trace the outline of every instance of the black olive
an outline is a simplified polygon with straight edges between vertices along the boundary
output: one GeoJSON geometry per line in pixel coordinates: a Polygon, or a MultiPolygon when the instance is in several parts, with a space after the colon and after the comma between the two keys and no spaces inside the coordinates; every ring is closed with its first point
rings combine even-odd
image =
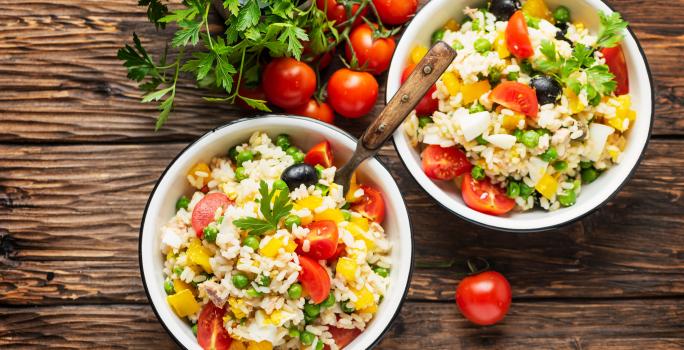
{"type": "Polygon", "coordinates": [[[555,103],[559,100],[562,92],[562,87],[558,81],[551,77],[542,75],[533,78],[530,84],[536,91],[537,98],[540,105],[555,103]]]}
{"type": "Polygon", "coordinates": [[[318,175],[315,168],[307,164],[295,164],[285,169],[281,175],[281,179],[287,184],[289,189],[293,190],[297,188],[302,184],[307,186],[315,185],[318,181],[318,175]]]}
{"type": "Polygon", "coordinates": [[[491,0],[489,7],[489,11],[496,16],[497,20],[502,21],[508,21],[511,16],[518,10],[522,7],[519,0],[491,0]]]}
{"type": "Polygon", "coordinates": [[[573,47],[574,47],[574,42],[573,42],[569,39],[566,37],[568,26],[568,24],[564,22],[558,22],[560,23],[556,23],[556,27],[560,29],[556,32],[556,34],[555,39],[564,41],[568,43],[573,47]]]}

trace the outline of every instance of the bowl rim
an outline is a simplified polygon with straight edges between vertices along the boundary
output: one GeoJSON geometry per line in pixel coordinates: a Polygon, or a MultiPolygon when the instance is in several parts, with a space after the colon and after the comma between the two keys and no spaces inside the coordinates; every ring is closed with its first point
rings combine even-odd
{"type": "MultiPolygon", "coordinates": [[[[624,179],[606,199],[591,209],[566,221],[550,225],[533,228],[516,229],[497,226],[478,221],[465,215],[459,213],[440,201],[427,189],[420,183],[408,166],[407,161],[397,145],[397,137],[403,130],[399,129],[392,135],[392,143],[402,163],[409,173],[411,177],[421,190],[429,196],[440,206],[452,214],[466,221],[485,228],[504,232],[519,233],[528,233],[548,231],[567,226],[585,218],[600,209],[617,196],[617,195],[633,177],[645,155],[647,149],[650,142],[654,126],[655,119],[656,99],[656,88],[654,77],[644,50],[640,42],[634,32],[630,23],[626,29],[638,48],[639,54],[644,63],[645,69],[648,76],[648,82],[650,86],[650,100],[651,106],[649,127],[644,144],[634,165],[624,179]]],[[[430,1],[417,12],[414,18],[432,5],[437,6],[438,1],[430,1]]],[[[609,8],[612,12],[616,12],[614,8],[603,0],[595,0],[609,8]]],[[[385,80],[385,86],[387,87],[391,78],[389,73],[385,80]]],[[[389,98],[387,88],[384,92],[386,104],[389,98]]],[[[414,24],[413,19],[404,31],[414,24]]],[[[584,2],[595,8],[588,0],[584,2]]],[[[400,41],[404,39],[403,35],[400,41]]]]}
{"type": "MultiPolygon", "coordinates": [[[[161,181],[167,174],[170,169],[182,155],[206,137],[224,128],[237,124],[258,119],[281,118],[296,119],[308,122],[312,122],[331,129],[343,136],[355,142],[359,142],[353,135],[338,127],[315,119],[286,114],[271,113],[241,118],[223,124],[206,132],[183,148],[169,163],[160,175],[148,197],[142,216],[138,236],[138,261],[141,281],[149,304],[156,318],[166,332],[179,347],[186,350],[189,350],[173,332],[168,327],[158,311],[156,306],[152,300],[151,293],[147,283],[143,266],[143,246],[142,248],[144,229],[149,207],[161,181]]],[[[415,242],[413,234],[413,224],[410,215],[407,215],[409,239],[410,248],[408,252],[409,256],[409,267],[406,282],[397,307],[393,314],[385,326],[371,343],[367,349],[371,349],[377,346],[384,338],[398,317],[404,304],[407,300],[407,296],[409,291],[414,269],[415,242]]],[[[395,185],[399,188],[398,184],[392,175],[387,165],[376,156],[369,159],[377,161],[389,177],[393,179],[395,185]]],[[[400,204],[405,208],[408,214],[408,208],[403,196],[399,196],[401,200],[400,204]]]]}

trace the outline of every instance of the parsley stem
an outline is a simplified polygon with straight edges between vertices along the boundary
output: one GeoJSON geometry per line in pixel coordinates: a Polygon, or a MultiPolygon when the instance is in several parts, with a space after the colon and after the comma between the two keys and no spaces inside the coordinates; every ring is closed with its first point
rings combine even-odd
{"type": "Polygon", "coordinates": [[[209,28],[208,17],[209,10],[212,6],[210,2],[208,2],[203,16],[203,20],[205,27],[207,35],[207,37],[210,49],[213,51],[213,45],[210,30],[209,28]]]}
{"type": "Polygon", "coordinates": [[[244,65],[245,55],[246,51],[246,47],[243,47],[241,57],[240,67],[238,75],[238,81],[236,82],[235,89],[234,93],[230,97],[231,103],[233,103],[235,99],[235,97],[239,95],[239,89],[242,81],[242,77],[244,65]]]}

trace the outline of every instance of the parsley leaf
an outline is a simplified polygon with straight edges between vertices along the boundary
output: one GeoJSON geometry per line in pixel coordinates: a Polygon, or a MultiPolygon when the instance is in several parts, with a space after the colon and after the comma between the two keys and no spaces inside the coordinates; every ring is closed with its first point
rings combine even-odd
{"type": "Polygon", "coordinates": [[[596,46],[606,48],[615,47],[623,38],[623,30],[628,27],[628,22],[624,21],[619,13],[615,12],[609,15],[601,12],[599,13],[601,25],[596,46]]]}
{"type": "Polygon", "coordinates": [[[165,29],[165,23],[160,21],[161,18],[165,16],[168,12],[168,7],[161,2],[161,0],[139,0],[138,3],[139,6],[147,6],[147,14],[149,21],[153,23],[158,30],[160,28],[165,29]]]}
{"type": "Polygon", "coordinates": [[[160,77],[155,64],[144,48],[142,46],[139,37],[135,33],[133,34],[134,48],[127,44],[126,44],[124,48],[119,49],[117,53],[117,58],[124,61],[124,65],[128,71],[128,78],[138,82],[143,80],[147,76],[160,77]]]}
{"type": "Polygon", "coordinates": [[[557,54],[555,45],[551,41],[547,40],[543,40],[541,44],[540,51],[545,57],[545,58],[537,60],[535,63],[538,70],[548,74],[557,73],[561,69],[562,61],[557,54]]]}
{"type": "Polygon", "coordinates": [[[239,13],[237,20],[236,29],[239,31],[243,31],[247,29],[256,25],[259,21],[261,15],[261,11],[257,0],[248,0],[243,6],[239,13]]]}
{"type": "Polygon", "coordinates": [[[271,231],[277,230],[279,222],[282,218],[288,215],[292,209],[292,204],[289,199],[289,193],[286,191],[279,191],[274,188],[269,191],[268,185],[265,181],[261,181],[259,191],[261,196],[260,203],[260,211],[264,219],[249,217],[234,220],[233,224],[237,227],[251,234],[261,235],[271,231]],[[271,201],[274,204],[271,206],[271,201]]]}

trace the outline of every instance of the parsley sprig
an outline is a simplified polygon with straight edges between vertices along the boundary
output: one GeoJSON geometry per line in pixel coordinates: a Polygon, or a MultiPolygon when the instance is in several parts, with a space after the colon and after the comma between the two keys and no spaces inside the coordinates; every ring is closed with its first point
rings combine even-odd
{"type": "Polygon", "coordinates": [[[259,191],[261,196],[260,203],[260,209],[263,219],[252,217],[246,217],[232,221],[234,225],[250,234],[261,235],[271,231],[277,230],[280,220],[289,214],[293,207],[289,199],[289,195],[288,191],[279,191],[274,188],[269,191],[268,185],[265,181],[261,181],[259,191]]]}
{"type": "Polygon", "coordinates": [[[618,12],[614,12],[609,15],[599,11],[600,21],[601,26],[596,46],[607,48],[615,47],[618,43],[622,41],[624,29],[628,27],[628,22],[623,20],[618,12]]]}

